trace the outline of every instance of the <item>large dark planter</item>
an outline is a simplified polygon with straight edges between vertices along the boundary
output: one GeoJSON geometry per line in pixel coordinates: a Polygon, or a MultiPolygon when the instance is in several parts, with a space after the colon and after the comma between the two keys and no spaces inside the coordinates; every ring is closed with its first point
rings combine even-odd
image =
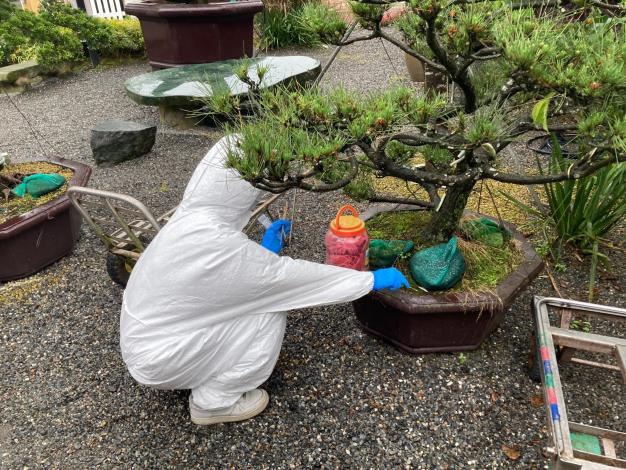
{"type": "Polygon", "coordinates": [[[253,19],[255,14],[263,10],[263,3],[259,0],[239,0],[235,2],[213,2],[206,4],[179,4],[150,1],[126,4],[125,13],[138,17],[140,22],[150,65],[154,68],[164,68],[190,64],[204,63],[253,56],[253,19]]]}
{"type": "MultiPolygon", "coordinates": [[[[418,295],[402,290],[391,292],[374,292],[353,302],[356,317],[366,331],[391,343],[400,349],[412,354],[435,352],[448,352],[472,350],[478,348],[488,335],[496,329],[503,319],[505,312],[516,297],[542,270],[543,262],[528,241],[511,224],[505,224],[524,257],[522,264],[505,278],[493,293],[450,293],[418,295]]],[[[363,217],[374,215],[380,211],[375,211],[363,217]]]]}
{"type": "MultiPolygon", "coordinates": [[[[0,282],[22,278],[38,271],[69,253],[73,248],[79,236],[80,227],[82,220],[80,215],[72,205],[68,197],[64,195],[20,216],[8,220],[0,225],[0,282]]],[[[73,169],[73,176],[68,185],[85,186],[90,178],[91,168],[84,164],[64,159],[51,159],[46,162],[73,169]]]]}

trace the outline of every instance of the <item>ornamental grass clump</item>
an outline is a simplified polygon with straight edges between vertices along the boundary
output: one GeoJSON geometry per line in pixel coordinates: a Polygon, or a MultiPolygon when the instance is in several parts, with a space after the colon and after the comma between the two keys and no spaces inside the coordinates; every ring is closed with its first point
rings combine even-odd
{"type": "Polygon", "coordinates": [[[454,99],[433,93],[419,95],[413,88],[397,87],[367,95],[341,89],[322,92],[318,89],[265,91],[255,94],[253,114],[236,121],[229,129],[242,135],[239,152],[233,151],[231,165],[256,187],[278,193],[294,188],[316,191],[345,190],[350,196],[371,201],[406,203],[432,212],[421,234],[424,241],[433,244],[447,241],[456,231],[471,192],[483,179],[516,185],[551,184],[580,180],[626,159],[626,31],[624,23],[625,6],[618,2],[583,1],[567,11],[530,0],[519,3],[457,0],[410,0],[404,16],[395,22],[404,35],[402,40],[381,27],[382,16],[394,4],[385,0],[363,0],[350,2],[367,33],[344,41],[344,45],[382,37],[414,57],[458,90],[454,99]],[[542,173],[523,173],[524,165],[502,165],[501,153],[511,144],[538,130],[575,134],[578,150],[566,167],[552,165],[542,173]],[[393,177],[421,187],[421,191],[402,196],[382,191],[372,182],[381,177],[393,177]]]}
{"type": "Polygon", "coordinates": [[[265,49],[275,49],[293,46],[310,47],[318,47],[324,44],[334,44],[340,41],[348,26],[343,18],[334,10],[318,1],[308,1],[306,2],[286,2],[282,4],[268,5],[266,11],[258,16],[258,21],[260,28],[260,48],[265,49]]]}

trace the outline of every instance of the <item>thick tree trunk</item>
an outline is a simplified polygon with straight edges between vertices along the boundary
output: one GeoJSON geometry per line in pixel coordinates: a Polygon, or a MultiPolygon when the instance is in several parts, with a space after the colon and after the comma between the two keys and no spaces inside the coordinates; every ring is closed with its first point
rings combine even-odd
{"type": "Polygon", "coordinates": [[[437,212],[433,211],[431,219],[427,226],[424,227],[422,234],[423,241],[433,244],[447,242],[454,233],[458,226],[470,194],[475,184],[475,180],[471,180],[463,184],[451,186],[447,189],[445,198],[441,206],[437,212]]]}

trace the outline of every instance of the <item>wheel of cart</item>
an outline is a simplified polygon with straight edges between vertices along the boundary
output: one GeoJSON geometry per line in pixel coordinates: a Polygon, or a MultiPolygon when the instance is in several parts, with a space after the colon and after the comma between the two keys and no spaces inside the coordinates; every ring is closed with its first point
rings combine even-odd
{"type": "MultiPolygon", "coordinates": [[[[626,339],[569,329],[574,314],[618,322],[626,322],[626,309],[588,303],[559,298],[547,298],[535,296],[532,302],[536,346],[531,347],[536,351],[535,363],[541,379],[550,440],[547,449],[553,469],[607,469],[626,468],[626,459],[624,455],[626,443],[626,433],[585,424],[569,421],[558,366],[565,363],[618,371],[626,387],[626,339]],[[577,356],[578,351],[584,351],[602,354],[613,358],[615,363],[594,361],[577,356]],[[551,325],[551,316],[557,322],[559,326],[551,325]]],[[[605,399],[624,400],[624,394],[614,397],[605,397],[605,399]]],[[[607,380],[607,376],[598,374],[598,379],[607,380]]]]}
{"type": "MultiPolygon", "coordinates": [[[[121,286],[125,287],[133,267],[143,251],[154,237],[167,222],[177,207],[171,209],[156,218],[152,213],[143,203],[129,195],[83,187],[74,186],[69,188],[67,193],[70,200],[80,213],[91,228],[102,241],[107,249],[106,268],[111,279],[121,286]]],[[[263,217],[264,221],[273,219],[268,207],[281,195],[270,195],[259,203],[253,212],[244,232],[248,233],[256,221],[263,217]]]]}

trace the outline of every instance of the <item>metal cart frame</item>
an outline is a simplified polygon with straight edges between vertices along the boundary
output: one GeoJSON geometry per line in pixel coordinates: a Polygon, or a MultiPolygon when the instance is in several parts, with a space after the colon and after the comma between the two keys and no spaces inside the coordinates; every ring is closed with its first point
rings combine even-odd
{"type": "Polygon", "coordinates": [[[560,361],[619,371],[626,386],[626,339],[612,337],[568,329],[573,311],[615,321],[626,321],[626,309],[557,298],[550,298],[535,296],[532,303],[533,316],[535,321],[537,350],[535,360],[539,361],[549,430],[552,442],[548,449],[555,470],[568,469],[599,469],[626,468],[626,460],[617,457],[615,451],[615,441],[626,442],[626,433],[568,421],[558,367],[557,350],[560,354],[560,361]],[[604,455],[598,455],[573,448],[570,431],[595,436],[601,441],[604,455]],[[618,366],[574,357],[575,352],[581,350],[615,356],[618,366]],[[549,308],[561,309],[561,323],[559,327],[550,324],[549,308]]]}
{"type": "MultiPolygon", "coordinates": [[[[73,186],[68,189],[67,194],[70,200],[91,228],[102,241],[111,255],[127,260],[127,268],[129,272],[133,265],[145,249],[150,240],[155,236],[168,221],[177,208],[177,206],[156,217],[152,213],[143,203],[129,195],[79,186],[73,186]],[[98,210],[103,211],[111,217],[106,217],[96,214],[98,210]]],[[[269,196],[260,202],[253,212],[244,232],[248,233],[260,216],[265,213],[272,218],[268,210],[270,205],[279,198],[280,194],[269,196]]]]}

